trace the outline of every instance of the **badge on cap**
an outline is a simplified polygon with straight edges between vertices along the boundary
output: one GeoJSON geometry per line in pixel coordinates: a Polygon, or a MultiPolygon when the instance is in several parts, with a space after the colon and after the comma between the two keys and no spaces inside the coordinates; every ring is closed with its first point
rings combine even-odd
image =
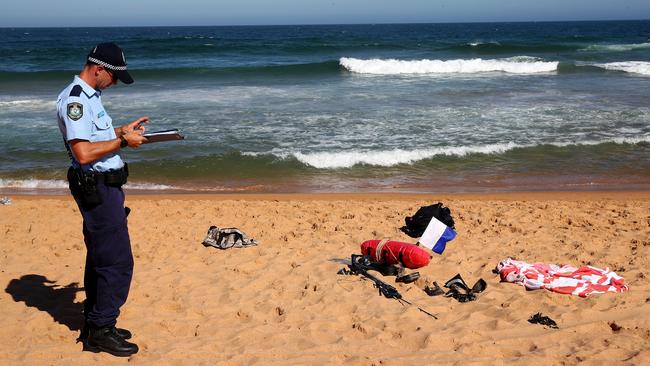
{"type": "Polygon", "coordinates": [[[80,119],[83,115],[83,105],[80,103],[74,102],[67,104],[67,116],[74,121],[76,121],[80,119]]]}

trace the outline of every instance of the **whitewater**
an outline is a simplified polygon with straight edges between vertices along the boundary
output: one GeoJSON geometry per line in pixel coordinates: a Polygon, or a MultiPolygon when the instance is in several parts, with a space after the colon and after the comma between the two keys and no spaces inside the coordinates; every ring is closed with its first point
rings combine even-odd
{"type": "Polygon", "coordinates": [[[525,56],[519,56],[503,59],[480,59],[430,60],[426,59],[418,60],[372,59],[368,60],[344,57],[340,59],[340,65],[352,72],[364,74],[382,74],[386,75],[401,74],[464,74],[494,72],[500,72],[518,74],[546,73],[556,71],[559,63],[555,61],[543,61],[536,58],[525,56]]]}

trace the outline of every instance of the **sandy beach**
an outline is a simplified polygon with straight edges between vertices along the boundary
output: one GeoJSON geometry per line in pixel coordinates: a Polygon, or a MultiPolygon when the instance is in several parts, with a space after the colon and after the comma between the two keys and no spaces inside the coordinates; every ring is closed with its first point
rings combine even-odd
{"type": "Polygon", "coordinates": [[[1,273],[0,364],[8,365],[168,364],[173,365],[332,365],[527,364],[531,362],[553,365],[649,364],[650,352],[650,192],[521,193],[472,195],[324,194],[286,195],[178,195],[144,196],[127,195],[127,205],[132,209],[129,225],[136,265],[129,299],[122,310],[118,326],[130,329],[141,352],[127,359],[81,351],[81,343],[75,343],[82,321],[84,247],[78,209],[69,196],[12,196],[12,205],[0,205],[1,273]],[[438,316],[436,320],[410,306],[379,296],[373,285],[357,276],[336,275],[364,240],[387,238],[415,243],[398,228],[421,206],[441,201],[452,210],[458,234],[443,255],[435,255],[416,283],[396,285],[394,277],[380,277],[397,288],[408,301],[438,316]],[[491,269],[507,256],[526,261],[608,267],[624,277],[631,290],[621,294],[611,293],[584,298],[543,291],[527,291],[521,286],[501,282],[491,269]],[[489,284],[474,302],[460,303],[450,298],[428,296],[422,289],[434,281],[442,284],[459,272],[470,286],[481,277],[489,284]],[[221,250],[201,245],[209,226],[237,227],[261,243],[257,247],[221,250]],[[537,311],[557,321],[559,330],[526,322],[537,311]]]}

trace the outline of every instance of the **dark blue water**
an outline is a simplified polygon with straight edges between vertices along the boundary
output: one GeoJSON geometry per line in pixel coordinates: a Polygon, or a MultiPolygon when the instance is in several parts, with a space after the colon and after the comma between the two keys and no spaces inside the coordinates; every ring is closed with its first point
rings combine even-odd
{"type": "Polygon", "coordinates": [[[123,49],[136,84],[111,88],[103,94],[106,107],[116,123],[125,123],[144,114],[152,118],[150,129],[180,128],[188,138],[183,142],[159,143],[123,153],[133,169],[133,187],[221,191],[244,190],[400,190],[449,191],[551,189],[647,189],[650,182],[650,47],[650,21],[617,21],[613,22],[570,22],[313,26],[0,29],[0,127],[5,131],[0,139],[0,190],[21,187],[65,187],[63,173],[68,163],[56,122],[54,104],[57,95],[80,69],[90,48],[100,41],[116,41],[123,49]]]}

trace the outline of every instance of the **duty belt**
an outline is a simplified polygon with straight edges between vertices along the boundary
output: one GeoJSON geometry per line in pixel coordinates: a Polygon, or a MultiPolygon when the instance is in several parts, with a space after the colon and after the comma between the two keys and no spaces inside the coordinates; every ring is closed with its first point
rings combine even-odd
{"type": "Polygon", "coordinates": [[[103,183],[110,186],[119,186],[123,185],[127,182],[128,172],[128,165],[125,163],[124,167],[118,170],[112,170],[105,172],[95,172],[95,176],[98,183],[103,183]]]}

